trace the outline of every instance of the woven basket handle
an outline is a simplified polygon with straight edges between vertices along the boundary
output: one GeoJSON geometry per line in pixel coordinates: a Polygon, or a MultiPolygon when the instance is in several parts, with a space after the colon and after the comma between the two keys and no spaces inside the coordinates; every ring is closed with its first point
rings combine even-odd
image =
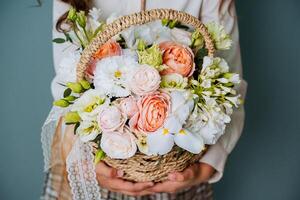
{"type": "Polygon", "coordinates": [[[77,80],[83,79],[85,75],[85,71],[89,63],[91,58],[97,51],[101,46],[114,36],[133,25],[139,25],[147,23],[156,20],[166,19],[171,20],[177,20],[185,24],[192,26],[199,31],[202,35],[204,39],[206,48],[207,48],[209,56],[213,56],[215,51],[214,44],[204,24],[195,17],[182,11],[178,11],[170,9],[152,9],[154,10],[149,10],[121,17],[112,23],[107,25],[105,29],[97,35],[83,52],[81,56],[80,60],[77,66],[77,80]]]}

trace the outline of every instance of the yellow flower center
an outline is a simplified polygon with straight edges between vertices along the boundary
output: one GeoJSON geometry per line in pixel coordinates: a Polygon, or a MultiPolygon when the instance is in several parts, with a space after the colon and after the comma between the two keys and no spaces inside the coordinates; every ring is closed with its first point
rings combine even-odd
{"type": "Polygon", "coordinates": [[[163,130],[163,135],[167,135],[169,132],[169,130],[165,128],[163,130]]]}
{"type": "Polygon", "coordinates": [[[181,129],[179,132],[179,134],[181,134],[186,135],[187,134],[185,130],[181,129]]]}
{"type": "Polygon", "coordinates": [[[118,70],[117,71],[116,70],[114,74],[115,78],[120,78],[122,76],[122,72],[118,70]]]}

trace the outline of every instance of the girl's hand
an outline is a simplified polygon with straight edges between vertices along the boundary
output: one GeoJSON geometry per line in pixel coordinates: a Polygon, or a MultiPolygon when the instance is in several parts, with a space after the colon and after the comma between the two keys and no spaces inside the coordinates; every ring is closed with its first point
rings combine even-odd
{"type": "Polygon", "coordinates": [[[198,163],[189,167],[182,172],[178,172],[170,173],[168,177],[170,179],[164,182],[155,184],[155,185],[147,190],[148,191],[154,193],[166,192],[167,193],[175,193],[187,188],[197,185],[204,182],[207,182],[212,175],[214,174],[215,170],[213,167],[207,164],[203,163],[198,163]]]}
{"type": "Polygon", "coordinates": [[[141,196],[150,194],[154,193],[150,191],[145,191],[150,188],[154,186],[153,182],[133,183],[122,179],[123,173],[122,171],[118,170],[115,169],[108,166],[105,163],[101,162],[96,165],[96,168],[97,178],[99,185],[103,188],[108,189],[109,191],[121,193],[126,195],[137,196],[141,196]]]}

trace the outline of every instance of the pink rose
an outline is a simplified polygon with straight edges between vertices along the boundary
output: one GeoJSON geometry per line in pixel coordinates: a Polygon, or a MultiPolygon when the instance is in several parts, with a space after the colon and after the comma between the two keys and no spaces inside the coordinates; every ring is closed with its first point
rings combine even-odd
{"type": "Polygon", "coordinates": [[[127,115],[128,118],[131,118],[134,114],[138,112],[137,102],[134,97],[131,96],[120,100],[119,107],[123,113],[127,115]]]}
{"type": "Polygon", "coordinates": [[[118,130],[122,130],[123,127],[126,121],[126,116],[120,111],[118,107],[114,106],[102,106],[100,109],[98,116],[98,123],[100,127],[103,132],[110,132],[118,130]]]}
{"type": "Polygon", "coordinates": [[[169,112],[170,108],[170,97],[168,94],[164,93],[156,92],[156,93],[142,97],[138,102],[138,106],[139,112],[134,115],[129,121],[129,125],[132,130],[135,130],[145,132],[153,132],[160,128],[163,125],[166,118],[169,112]]]}
{"type": "Polygon", "coordinates": [[[168,68],[162,71],[161,72],[162,75],[170,74],[172,73],[176,73],[180,74],[185,77],[190,77],[193,73],[195,69],[194,56],[194,55],[191,49],[182,45],[178,44],[174,42],[164,42],[159,45],[159,46],[163,53],[163,64],[164,64],[168,66],[168,68]]]}
{"type": "Polygon", "coordinates": [[[100,145],[102,150],[106,153],[107,156],[114,159],[126,159],[131,157],[135,154],[137,150],[137,146],[135,142],[135,138],[133,134],[129,131],[127,127],[125,127],[123,132],[113,131],[115,132],[104,132],[102,135],[101,141],[100,145]]]}
{"type": "Polygon", "coordinates": [[[158,71],[154,68],[150,66],[146,65],[144,65],[139,67],[138,67],[136,71],[134,72],[132,77],[129,82],[129,86],[132,92],[136,94],[141,96],[150,94],[154,92],[159,88],[161,80],[161,78],[158,71]]]}

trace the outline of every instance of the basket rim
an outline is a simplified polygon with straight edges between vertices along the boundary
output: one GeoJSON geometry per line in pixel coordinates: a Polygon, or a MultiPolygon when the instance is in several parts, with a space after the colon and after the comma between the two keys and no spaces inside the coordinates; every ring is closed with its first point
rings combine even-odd
{"type": "Polygon", "coordinates": [[[172,20],[177,20],[185,24],[190,25],[197,29],[203,37],[205,42],[205,46],[208,51],[208,56],[214,57],[215,49],[214,44],[210,34],[204,24],[197,18],[185,12],[171,9],[153,9],[151,10],[143,11],[120,17],[113,22],[107,25],[102,32],[99,32],[95,38],[91,42],[83,51],[76,69],[76,75],[77,81],[81,80],[85,78],[85,71],[93,56],[101,46],[114,36],[118,34],[131,26],[145,24],[152,21],[165,19],[172,20]]]}

